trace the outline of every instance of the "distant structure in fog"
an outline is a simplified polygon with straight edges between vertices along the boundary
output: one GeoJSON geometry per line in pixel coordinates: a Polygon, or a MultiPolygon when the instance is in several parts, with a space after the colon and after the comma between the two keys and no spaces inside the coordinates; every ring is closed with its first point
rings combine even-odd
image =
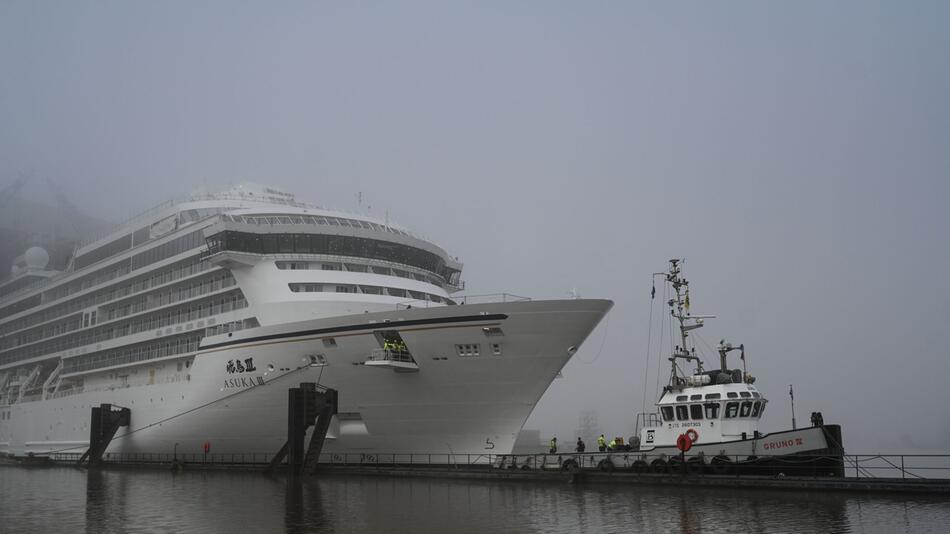
{"type": "Polygon", "coordinates": [[[82,213],[68,201],[60,188],[50,180],[38,190],[42,201],[27,200],[21,193],[31,180],[28,176],[22,176],[11,183],[0,184],[0,270],[0,281],[11,275],[10,267],[21,254],[30,247],[39,246],[49,252],[49,268],[64,270],[73,251],[83,238],[105,231],[111,224],[82,213]]]}
{"type": "Polygon", "coordinates": [[[598,429],[598,420],[596,412],[592,410],[584,410],[580,412],[578,420],[578,427],[575,432],[576,436],[584,438],[586,440],[593,439],[601,433],[598,429]]]}

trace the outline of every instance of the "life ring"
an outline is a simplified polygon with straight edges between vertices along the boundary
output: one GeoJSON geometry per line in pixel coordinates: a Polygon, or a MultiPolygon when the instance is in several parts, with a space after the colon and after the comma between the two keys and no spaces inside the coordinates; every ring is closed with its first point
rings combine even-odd
{"type": "Polygon", "coordinates": [[[692,445],[692,442],[686,434],[680,434],[677,438],[676,442],[676,446],[678,450],[682,451],[684,453],[690,449],[692,445]]]}
{"type": "Polygon", "coordinates": [[[698,441],[698,434],[695,429],[690,428],[685,432],[686,436],[690,439],[690,441],[694,443],[698,441]]]}

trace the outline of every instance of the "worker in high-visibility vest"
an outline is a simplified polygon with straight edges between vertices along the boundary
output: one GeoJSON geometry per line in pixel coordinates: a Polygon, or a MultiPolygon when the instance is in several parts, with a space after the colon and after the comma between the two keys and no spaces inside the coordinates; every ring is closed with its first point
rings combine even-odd
{"type": "Polygon", "coordinates": [[[600,452],[605,452],[606,450],[606,442],[604,434],[601,434],[597,439],[598,447],[600,452]]]}
{"type": "Polygon", "coordinates": [[[615,438],[611,440],[608,445],[609,450],[615,450],[617,443],[616,438],[615,438]]]}
{"type": "Polygon", "coordinates": [[[549,449],[549,453],[554,455],[557,451],[557,438],[553,437],[550,442],[549,449]]]}

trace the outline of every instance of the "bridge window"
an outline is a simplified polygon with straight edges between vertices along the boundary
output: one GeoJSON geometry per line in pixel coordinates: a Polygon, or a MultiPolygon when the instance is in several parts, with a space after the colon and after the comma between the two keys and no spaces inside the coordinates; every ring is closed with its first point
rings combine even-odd
{"type": "Polygon", "coordinates": [[[739,395],[743,398],[749,398],[751,397],[751,393],[744,391],[742,392],[740,392],[739,395]]]}
{"type": "Polygon", "coordinates": [[[727,397],[730,398],[738,398],[738,394],[735,392],[727,392],[727,397]]]}
{"type": "Polygon", "coordinates": [[[727,419],[734,418],[738,415],[738,411],[739,407],[738,402],[728,402],[726,404],[724,416],[727,419]]]}
{"type": "Polygon", "coordinates": [[[686,405],[676,405],[676,414],[677,420],[688,420],[689,418],[688,409],[686,405]]]}
{"type": "MultiPolygon", "coordinates": [[[[457,272],[446,265],[445,260],[437,254],[420,248],[386,241],[352,236],[301,234],[254,234],[247,232],[225,231],[208,238],[208,243],[213,245],[213,252],[228,250],[242,252],[272,254],[277,253],[289,253],[330,254],[389,261],[422,269],[436,274],[446,279],[451,279],[457,272]]],[[[406,272],[408,278],[414,278],[406,272]]]]}
{"type": "Polygon", "coordinates": [[[687,401],[688,397],[685,395],[680,395],[676,397],[676,400],[679,402],[687,401]]]}
{"type": "Polygon", "coordinates": [[[293,236],[294,248],[296,251],[301,252],[309,251],[310,247],[310,240],[308,235],[304,234],[294,234],[293,236]]]}
{"type": "Polygon", "coordinates": [[[674,421],[674,416],[673,407],[669,406],[662,406],[661,411],[662,417],[664,421],[674,421]]]}
{"type": "Polygon", "coordinates": [[[740,413],[740,417],[749,417],[752,407],[752,402],[746,401],[741,403],[740,413]]]}
{"type": "Polygon", "coordinates": [[[294,236],[290,234],[280,234],[278,240],[279,251],[282,253],[294,253],[294,236]]]}
{"type": "Polygon", "coordinates": [[[703,420],[703,405],[699,404],[694,404],[690,406],[690,411],[691,419],[696,420],[703,420]]]}
{"type": "Polygon", "coordinates": [[[754,419],[759,417],[761,402],[757,401],[753,403],[751,415],[754,419]]]}
{"type": "Polygon", "coordinates": [[[703,397],[702,394],[693,394],[695,395],[691,395],[690,398],[691,401],[702,400],[703,397]]]}
{"type": "Polygon", "coordinates": [[[705,412],[706,419],[718,419],[719,415],[720,403],[716,402],[712,403],[708,403],[704,404],[705,412]]]}
{"type": "Polygon", "coordinates": [[[711,393],[705,395],[705,399],[708,400],[717,400],[721,398],[721,394],[719,393],[711,393]]]}

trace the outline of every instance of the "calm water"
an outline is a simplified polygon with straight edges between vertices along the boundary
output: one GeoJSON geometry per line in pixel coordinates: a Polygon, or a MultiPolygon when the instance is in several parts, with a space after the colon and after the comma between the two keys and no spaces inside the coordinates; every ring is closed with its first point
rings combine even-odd
{"type": "Polygon", "coordinates": [[[541,532],[643,533],[664,532],[709,533],[725,532],[812,533],[845,532],[893,533],[904,532],[947,532],[950,524],[950,501],[941,498],[864,496],[841,493],[692,489],[581,484],[427,479],[404,479],[335,475],[292,484],[282,476],[269,477],[257,472],[187,472],[175,475],[165,471],[125,470],[87,471],[70,468],[38,468],[0,467],[0,532],[89,532],[204,532],[215,533],[264,532],[352,532],[438,534],[502,532],[520,533],[541,532]]]}

